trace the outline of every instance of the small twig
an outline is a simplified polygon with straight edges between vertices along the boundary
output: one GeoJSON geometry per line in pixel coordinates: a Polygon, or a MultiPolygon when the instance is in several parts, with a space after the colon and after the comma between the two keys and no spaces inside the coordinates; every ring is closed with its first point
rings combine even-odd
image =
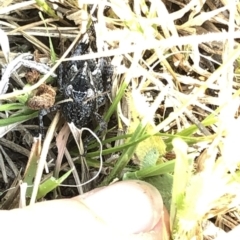
{"type": "MultiPolygon", "coordinates": [[[[33,55],[29,53],[24,53],[17,57],[12,61],[8,64],[3,74],[0,84],[0,95],[6,93],[7,89],[8,89],[9,79],[12,73],[13,73],[19,68],[22,66],[29,68],[35,69],[36,70],[43,74],[46,74],[52,69],[46,65],[45,64],[29,60],[30,59],[34,56],[33,55]]],[[[51,76],[56,77],[57,75],[53,73],[51,73],[51,76]]]]}
{"type": "Polygon", "coordinates": [[[206,136],[210,136],[211,134],[208,130],[194,115],[186,108],[184,111],[185,115],[188,117],[191,122],[195,124],[202,133],[206,136]]]}
{"type": "Polygon", "coordinates": [[[3,181],[6,183],[8,183],[8,179],[5,166],[1,152],[0,153],[0,169],[2,173],[3,181]]]}
{"type": "MultiPolygon", "coordinates": [[[[22,63],[23,66],[28,68],[32,68],[38,71],[43,74],[46,74],[52,69],[45,64],[29,60],[25,60],[23,59],[21,63],[22,63]]],[[[58,76],[54,73],[51,73],[52,78],[53,77],[54,77],[58,76]]]]}
{"type": "Polygon", "coordinates": [[[8,64],[7,67],[4,72],[2,76],[2,78],[0,82],[0,95],[1,95],[7,92],[9,81],[9,79],[12,73],[22,65],[22,60],[26,59],[30,59],[32,58],[32,54],[28,53],[23,53],[25,54],[22,54],[17,57],[8,64]]]}

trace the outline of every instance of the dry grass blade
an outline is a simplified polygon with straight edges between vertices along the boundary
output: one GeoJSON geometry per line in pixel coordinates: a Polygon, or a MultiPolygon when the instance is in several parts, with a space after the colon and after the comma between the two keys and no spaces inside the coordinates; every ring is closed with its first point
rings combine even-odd
{"type": "Polygon", "coordinates": [[[5,32],[1,29],[0,29],[1,45],[2,50],[6,61],[7,63],[9,62],[9,58],[10,50],[8,38],[5,32]]]}
{"type": "MultiPolygon", "coordinates": [[[[1,9],[0,10],[0,14],[9,14],[11,11],[20,10],[24,8],[32,5],[35,4],[35,0],[31,0],[29,1],[25,1],[18,3],[10,5],[6,7],[4,7],[1,9]]],[[[13,2],[15,1],[10,1],[13,2]]],[[[6,4],[8,5],[7,2],[6,4]]]]}
{"type": "Polygon", "coordinates": [[[19,171],[18,171],[17,167],[9,156],[6,152],[2,147],[1,145],[0,148],[0,149],[4,157],[4,158],[7,162],[13,172],[16,177],[19,175],[19,171]]]}
{"type": "Polygon", "coordinates": [[[47,133],[46,138],[43,144],[41,155],[38,164],[38,168],[36,174],[36,176],[34,182],[33,190],[30,202],[30,204],[34,204],[35,203],[37,194],[38,188],[40,184],[43,171],[45,163],[46,163],[46,159],[48,152],[49,147],[52,139],[53,138],[55,129],[61,113],[57,112],[47,133]]]}

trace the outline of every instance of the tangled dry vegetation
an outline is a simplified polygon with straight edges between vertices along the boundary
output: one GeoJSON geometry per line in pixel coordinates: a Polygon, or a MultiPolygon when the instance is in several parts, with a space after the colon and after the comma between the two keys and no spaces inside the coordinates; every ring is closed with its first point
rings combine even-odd
{"type": "MultiPolygon", "coordinates": [[[[239,99],[240,47],[238,39],[240,35],[240,2],[228,0],[178,0],[126,1],[112,0],[95,2],[66,0],[55,1],[33,0],[25,1],[9,0],[0,2],[1,49],[0,54],[2,77],[0,84],[0,187],[1,209],[9,209],[45,199],[70,196],[83,192],[100,185],[107,185],[113,181],[125,179],[140,179],[150,182],[158,188],[171,215],[171,233],[173,239],[213,239],[239,225],[240,218],[239,213],[240,196],[239,171],[240,156],[239,147],[240,126],[239,117],[239,99]],[[98,140],[89,142],[86,156],[83,152],[82,132],[72,124],[67,124],[59,111],[44,117],[44,126],[47,131],[44,141],[38,135],[38,109],[51,107],[61,99],[54,73],[61,63],[69,60],[70,53],[93,22],[96,34],[95,44],[98,51],[72,58],[71,61],[110,57],[114,70],[111,92],[108,93],[109,103],[99,111],[108,125],[106,133],[98,140]],[[19,67],[15,60],[20,53],[33,54],[33,61],[50,67],[44,72],[33,70],[29,63],[21,60],[19,67]],[[14,64],[18,66],[14,70],[9,67],[14,64]],[[26,198],[26,202],[19,201],[26,198]]],[[[83,126],[95,130],[95,125],[83,126]]]]}

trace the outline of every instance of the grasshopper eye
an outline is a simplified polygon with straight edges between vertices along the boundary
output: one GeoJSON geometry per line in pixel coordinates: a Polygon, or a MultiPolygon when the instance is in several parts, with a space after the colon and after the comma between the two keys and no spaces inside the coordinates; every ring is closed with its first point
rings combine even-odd
{"type": "Polygon", "coordinates": [[[68,97],[66,96],[71,97],[72,96],[73,88],[73,86],[72,85],[68,85],[65,89],[65,96],[68,97]]]}
{"type": "Polygon", "coordinates": [[[93,95],[95,95],[93,90],[90,88],[89,88],[87,92],[87,98],[91,98],[95,96],[93,95]]]}

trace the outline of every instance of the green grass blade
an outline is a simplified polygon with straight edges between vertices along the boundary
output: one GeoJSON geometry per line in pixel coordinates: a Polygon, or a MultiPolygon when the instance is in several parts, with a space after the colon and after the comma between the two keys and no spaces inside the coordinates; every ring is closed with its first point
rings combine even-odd
{"type": "Polygon", "coordinates": [[[143,169],[133,172],[128,172],[124,174],[123,178],[124,180],[131,179],[143,179],[149,177],[158,176],[165,173],[170,173],[174,171],[175,164],[175,160],[173,160],[171,161],[166,162],[153,166],[147,167],[143,169]]]}
{"type": "Polygon", "coordinates": [[[38,190],[37,199],[44,198],[42,197],[46,196],[46,194],[50,192],[61,184],[72,172],[72,170],[70,170],[61,177],[58,179],[54,179],[56,178],[52,177],[45,181],[40,185],[38,190]]]}
{"type": "Polygon", "coordinates": [[[4,104],[0,105],[0,111],[4,111],[17,110],[23,109],[25,106],[24,104],[20,103],[7,103],[9,104],[4,104]]]}
{"type": "MultiPolygon", "coordinates": [[[[50,52],[51,62],[54,64],[56,62],[57,58],[56,54],[54,50],[54,49],[50,35],[50,33],[49,35],[49,40],[50,52]]],[[[48,32],[48,28],[44,20],[44,18],[41,12],[39,14],[41,19],[42,19],[46,29],[47,33],[49,33],[49,30],[48,32]]]]}
{"type": "Polygon", "coordinates": [[[105,121],[108,122],[113,113],[116,111],[118,103],[119,103],[123,96],[128,85],[126,82],[124,82],[122,83],[117,95],[114,99],[109,108],[109,109],[105,115],[104,118],[105,121]]]}
{"type": "Polygon", "coordinates": [[[21,114],[13,116],[8,117],[10,118],[0,119],[0,127],[9,125],[14,123],[26,121],[34,118],[38,116],[38,111],[23,111],[25,112],[21,112],[21,114]]]}
{"type": "MultiPolygon", "coordinates": [[[[110,173],[104,180],[101,185],[108,185],[111,181],[117,177],[119,177],[123,170],[131,159],[132,155],[133,155],[135,150],[137,146],[137,144],[135,144],[125,149],[124,149],[120,157],[116,163],[114,167],[110,173]]],[[[141,122],[132,136],[129,141],[129,143],[135,142],[140,137],[144,134],[145,126],[141,125],[143,124],[141,122]]]]}

